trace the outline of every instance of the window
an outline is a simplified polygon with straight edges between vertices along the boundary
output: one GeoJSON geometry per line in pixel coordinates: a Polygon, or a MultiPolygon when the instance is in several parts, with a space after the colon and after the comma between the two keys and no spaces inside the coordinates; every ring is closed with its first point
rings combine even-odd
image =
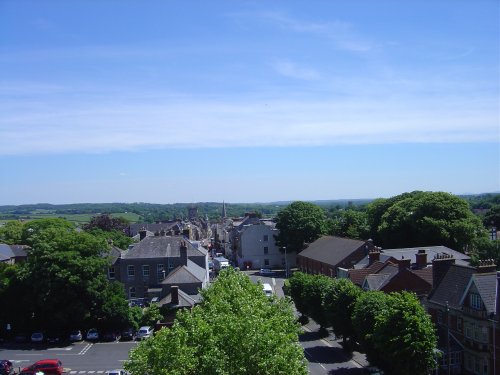
{"type": "Polygon", "coordinates": [[[163,280],[165,278],[164,275],[164,264],[157,264],[157,276],[158,280],[163,280]]]}
{"type": "Polygon", "coordinates": [[[142,268],[143,277],[149,277],[150,275],[150,266],[148,265],[143,265],[142,268]]]}
{"type": "Polygon", "coordinates": [[[439,324],[443,323],[443,312],[442,310],[438,310],[437,313],[437,321],[439,324]]]}
{"type": "Polygon", "coordinates": [[[457,321],[457,330],[460,332],[462,332],[462,318],[458,318],[457,321]]]}
{"type": "Polygon", "coordinates": [[[108,270],[108,278],[111,279],[115,279],[115,268],[113,267],[109,267],[108,270]]]}
{"type": "Polygon", "coordinates": [[[473,327],[472,326],[470,323],[465,323],[465,336],[468,338],[472,338],[473,327]]]}
{"type": "Polygon", "coordinates": [[[135,267],[132,265],[128,265],[127,268],[127,273],[129,278],[134,278],[135,276],[135,267]]]}
{"type": "Polygon", "coordinates": [[[134,287],[130,287],[129,290],[129,298],[136,298],[136,288],[134,287]]]}
{"type": "Polygon", "coordinates": [[[268,235],[264,235],[263,238],[263,240],[264,242],[268,242],[268,235]]]}
{"type": "Polygon", "coordinates": [[[264,259],[264,265],[269,266],[269,259],[264,259]]]}
{"type": "Polygon", "coordinates": [[[264,254],[268,254],[269,250],[268,252],[268,247],[266,247],[268,246],[264,247],[264,254]]]}
{"type": "Polygon", "coordinates": [[[473,293],[471,293],[470,296],[470,306],[475,309],[479,310],[482,309],[482,302],[480,297],[479,294],[473,293]]]}

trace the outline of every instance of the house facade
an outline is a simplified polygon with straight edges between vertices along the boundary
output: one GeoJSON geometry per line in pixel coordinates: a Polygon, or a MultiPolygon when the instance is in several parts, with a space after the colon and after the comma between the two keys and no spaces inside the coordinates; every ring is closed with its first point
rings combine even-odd
{"type": "Polygon", "coordinates": [[[141,298],[162,297],[167,290],[162,283],[167,279],[174,270],[184,267],[191,269],[195,269],[194,274],[199,275],[203,272],[201,287],[208,279],[208,252],[202,248],[194,245],[181,236],[170,236],[160,234],[150,237],[146,236],[138,243],[125,250],[113,248],[111,253],[112,263],[108,270],[108,279],[123,283],[128,299],[141,298]]]}
{"type": "Polygon", "coordinates": [[[491,260],[481,261],[478,267],[470,267],[456,264],[452,256],[436,258],[433,263],[433,270],[434,288],[425,303],[427,310],[436,326],[439,339],[438,346],[443,355],[440,361],[439,374],[466,374],[497,375],[500,371],[500,349],[499,303],[500,274],[496,270],[496,266],[491,260]]]}
{"type": "Polygon", "coordinates": [[[260,219],[255,215],[249,213],[241,222],[237,222],[233,228],[230,235],[230,239],[232,251],[230,256],[232,261],[242,269],[279,268],[292,267],[296,267],[296,253],[287,253],[276,245],[276,237],[280,233],[275,224],[272,220],[260,219]]]}

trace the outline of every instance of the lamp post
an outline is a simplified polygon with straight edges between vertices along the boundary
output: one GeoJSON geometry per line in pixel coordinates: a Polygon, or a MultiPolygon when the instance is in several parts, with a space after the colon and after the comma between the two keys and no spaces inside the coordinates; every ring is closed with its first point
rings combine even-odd
{"type": "Polygon", "coordinates": [[[287,254],[287,247],[285,246],[283,247],[285,254],[285,278],[288,278],[288,271],[287,254]]]}

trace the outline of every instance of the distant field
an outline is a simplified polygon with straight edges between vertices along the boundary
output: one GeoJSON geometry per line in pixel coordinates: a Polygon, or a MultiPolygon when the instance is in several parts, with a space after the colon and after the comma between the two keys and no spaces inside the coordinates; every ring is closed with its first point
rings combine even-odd
{"type": "MultiPolygon", "coordinates": [[[[92,217],[99,214],[58,214],[52,213],[47,210],[34,210],[32,214],[26,215],[19,215],[17,219],[23,219],[27,220],[47,218],[63,218],[77,225],[80,225],[88,223],[92,217]]],[[[140,216],[134,213],[128,212],[121,212],[119,213],[112,213],[111,216],[114,217],[121,217],[126,219],[133,223],[140,221],[140,216]]],[[[6,220],[0,219],[0,224],[5,223],[13,220],[6,220]]]]}

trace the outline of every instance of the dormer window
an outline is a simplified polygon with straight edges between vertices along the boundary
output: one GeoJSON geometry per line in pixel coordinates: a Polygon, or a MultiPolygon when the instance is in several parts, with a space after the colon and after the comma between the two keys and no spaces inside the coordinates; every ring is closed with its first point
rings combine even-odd
{"type": "Polygon", "coordinates": [[[482,309],[482,302],[479,294],[473,293],[471,293],[470,296],[470,306],[475,309],[480,310],[482,309]]]}

